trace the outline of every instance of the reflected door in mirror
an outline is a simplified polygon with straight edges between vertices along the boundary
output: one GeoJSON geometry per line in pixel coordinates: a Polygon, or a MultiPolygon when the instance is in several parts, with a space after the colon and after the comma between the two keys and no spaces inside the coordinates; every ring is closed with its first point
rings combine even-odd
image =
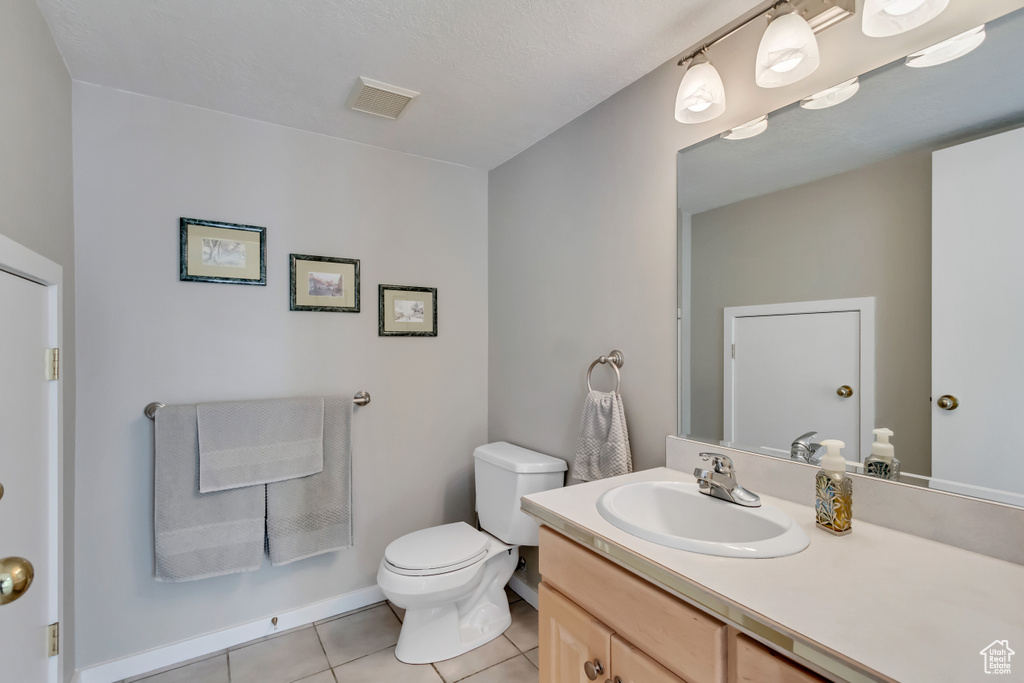
{"type": "Polygon", "coordinates": [[[1024,494],[1024,463],[1013,427],[1020,423],[1024,402],[1019,398],[1024,381],[1024,353],[1020,344],[1024,330],[1024,203],[1024,127],[936,152],[933,156],[933,209],[932,476],[945,481],[933,481],[931,486],[960,492],[957,482],[1024,494]],[[936,400],[945,393],[957,397],[956,409],[941,409],[936,400]]]}

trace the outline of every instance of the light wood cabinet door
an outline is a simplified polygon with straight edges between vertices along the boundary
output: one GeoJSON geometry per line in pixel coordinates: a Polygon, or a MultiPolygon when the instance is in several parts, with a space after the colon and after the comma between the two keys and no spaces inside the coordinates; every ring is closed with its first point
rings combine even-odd
{"type": "Polygon", "coordinates": [[[611,639],[611,659],[613,675],[611,679],[614,683],[687,683],[683,679],[676,676],[631,644],[617,636],[613,635],[611,639]]]}
{"type": "Polygon", "coordinates": [[[611,640],[612,632],[609,628],[543,582],[539,586],[540,683],[589,683],[593,680],[604,682],[608,677],[608,668],[611,658],[611,640]],[[594,678],[588,678],[586,666],[588,662],[593,666],[594,678]],[[600,665],[595,667],[595,659],[600,665]]]}
{"type": "Polygon", "coordinates": [[[818,683],[827,681],[814,673],[787,659],[730,627],[729,640],[729,683],[818,683]]]}

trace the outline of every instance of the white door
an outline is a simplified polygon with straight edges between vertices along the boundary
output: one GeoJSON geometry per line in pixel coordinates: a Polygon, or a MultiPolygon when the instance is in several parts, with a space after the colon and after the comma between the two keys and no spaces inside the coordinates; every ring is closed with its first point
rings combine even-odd
{"type": "Polygon", "coordinates": [[[1024,339],[1024,200],[1020,181],[1024,176],[1024,129],[1019,129],[938,151],[933,155],[932,404],[932,476],[938,478],[1024,494],[1024,463],[1013,427],[1020,423],[1023,406],[1024,357],[1020,340],[1024,339]],[[959,405],[953,410],[944,410],[937,405],[943,394],[955,397],[959,405]]]}
{"type": "Polygon", "coordinates": [[[0,678],[5,681],[54,681],[56,674],[56,658],[47,657],[47,625],[56,620],[52,592],[56,587],[51,550],[50,507],[51,503],[50,438],[51,391],[44,373],[44,359],[50,336],[49,293],[47,287],[0,270],[0,483],[4,489],[0,504],[0,558],[18,557],[27,559],[34,567],[34,579],[28,590],[14,601],[0,605],[0,678]]]}
{"type": "MultiPolygon", "coordinates": [[[[852,461],[861,460],[863,433],[873,427],[873,367],[863,368],[862,358],[866,351],[873,360],[873,348],[864,349],[863,310],[839,310],[801,313],[785,312],[786,307],[797,311],[802,304],[787,305],[726,308],[726,340],[724,408],[725,438],[737,444],[774,450],[788,456],[790,445],[796,437],[813,430],[818,433],[814,441],[830,438],[845,441],[844,457],[852,461]],[[839,395],[842,387],[850,389],[849,395],[839,395]]],[[[813,309],[826,302],[809,302],[805,307],[813,309]]],[[[873,317],[873,307],[868,312],[873,317]]]]}

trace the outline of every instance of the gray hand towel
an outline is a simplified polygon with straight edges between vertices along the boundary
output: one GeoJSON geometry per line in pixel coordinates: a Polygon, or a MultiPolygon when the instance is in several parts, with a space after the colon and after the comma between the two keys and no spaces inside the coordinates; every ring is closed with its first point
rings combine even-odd
{"type": "Polygon", "coordinates": [[[285,399],[207,403],[197,405],[200,460],[200,492],[209,492],[280,481],[321,472],[323,465],[323,398],[291,398],[285,399]]]}
{"type": "Polygon", "coordinates": [[[572,476],[584,482],[633,472],[628,435],[622,400],[618,392],[601,392],[592,390],[587,395],[581,419],[572,476]]]}
{"type": "Polygon", "coordinates": [[[324,399],[323,444],[323,469],[319,473],[300,478],[281,481],[267,485],[267,537],[271,563],[279,565],[352,545],[351,494],[351,479],[352,463],[350,429],[353,406],[351,398],[330,397],[324,399]]]}
{"type": "Polygon", "coordinates": [[[262,563],[264,547],[265,501],[264,486],[259,486],[212,493],[199,493],[199,461],[196,405],[178,405],[160,408],[155,417],[155,575],[157,581],[180,582],[257,569],[262,563]]]}

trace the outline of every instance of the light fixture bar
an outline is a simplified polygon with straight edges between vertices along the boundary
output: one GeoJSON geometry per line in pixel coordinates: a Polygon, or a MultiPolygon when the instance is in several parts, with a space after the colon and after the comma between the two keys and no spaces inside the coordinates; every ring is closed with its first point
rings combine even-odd
{"type": "MultiPolygon", "coordinates": [[[[794,6],[799,14],[806,20],[816,34],[854,15],[857,0],[791,0],[790,4],[794,6]]],[[[728,25],[716,34],[711,34],[706,40],[685,53],[687,56],[680,59],[677,65],[683,66],[701,52],[729,37],[753,21],[773,12],[783,1],[779,0],[770,5],[741,18],[734,24],[728,25]]]]}

